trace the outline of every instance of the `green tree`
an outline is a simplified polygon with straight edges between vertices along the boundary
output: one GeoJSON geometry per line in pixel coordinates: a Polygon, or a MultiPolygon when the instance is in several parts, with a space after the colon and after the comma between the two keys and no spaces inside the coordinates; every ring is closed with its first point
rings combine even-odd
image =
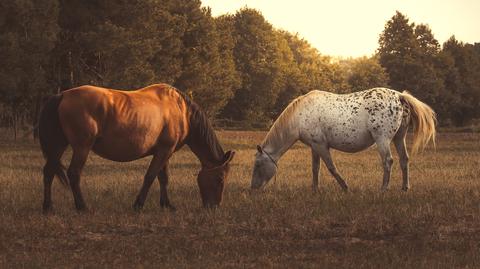
{"type": "Polygon", "coordinates": [[[92,84],[114,88],[131,89],[157,82],[164,82],[172,84],[187,93],[202,106],[210,117],[214,117],[230,98],[238,84],[238,75],[234,67],[232,54],[233,40],[219,40],[229,36],[220,36],[217,26],[208,9],[202,8],[200,1],[178,0],[88,1],[61,1],[61,10],[60,23],[62,30],[56,51],[58,62],[55,76],[64,89],[83,84],[92,84]]]}
{"type": "Polygon", "coordinates": [[[286,33],[282,31],[276,31],[276,42],[279,54],[279,58],[277,63],[277,67],[280,71],[278,75],[279,86],[280,88],[273,107],[268,115],[272,119],[278,118],[277,117],[293,99],[309,91],[309,81],[305,74],[303,74],[291,48],[289,42],[286,37],[286,33]]]}
{"type": "Polygon", "coordinates": [[[361,57],[359,58],[351,59],[343,61],[342,65],[345,70],[346,74],[346,79],[350,92],[354,92],[368,89],[376,87],[388,87],[388,75],[383,67],[381,66],[376,57],[361,57]]]}
{"type": "Polygon", "coordinates": [[[414,33],[414,24],[409,22],[409,20],[404,15],[397,11],[397,13],[386,23],[385,28],[380,37],[379,42],[379,47],[378,52],[380,64],[386,69],[389,75],[391,88],[392,87],[398,90],[411,89],[411,84],[410,79],[415,76],[412,68],[415,63],[415,57],[416,41],[414,33]]]}
{"type": "Polygon", "coordinates": [[[243,8],[234,15],[234,29],[233,34],[236,41],[233,53],[237,70],[240,74],[241,82],[241,86],[235,93],[234,97],[230,101],[224,111],[224,116],[237,120],[264,122],[268,122],[272,113],[275,102],[279,93],[284,86],[285,81],[282,75],[281,67],[283,59],[282,52],[278,46],[277,42],[278,37],[273,28],[258,11],[247,8],[243,8]]]}
{"type": "Polygon", "coordinates": [[[462,85],[460,73],[455,65],[455,59],[449,52],[442,50],[438,55],[436,61],[436,69],[440,77],[442,78],[444,86],[435,104],[435,108],[438,118],[442,119],[441,124],[445,124],[448,125],[452,123],[458,125],[458,121],[455,117],[461,116],[461,107],[466,105],[462,102],[462,97],[460,93],[462,90],[462,85]]]}
{"type": "Polygon", "coordinates": [[[440,50],[440,46],[437,40],[435,39],[431,30],[427,25],[420,24],[415,27],[414,32],[417,43],[418,49],[416,57],[416,70],[417,77],[416,81],[412,81],[412,89],[416,89],[416,92],[419,98],[430,104],[435,109],[440,109],[437,105],[440,94],[444,88],[444,83],[439,70],[435,67],[438,60],[440,50]]]}
{"type": "MultiPolygon", "coordinates": [[[[195,101],[199,103],[210,117],[214,117],[232,96],[234,91],[238,84],[238,76],[235,70],[232,57],[233,40],[228,40],[222,44],[215,20],[212,18],[210,9],[200,7],[202,3],[198,0],[193,1],[189,0],[184,0],[177,4],[174,13],[179,13],[186,18],[187,26],[186,30],[183,34],[183,43],[181,56],[182,60],[182,70],[180,75],[175,81],[174,85],[190,94],[195,101]]],[[[221,28],[224,25],[219,25],[219,29],[226,30],[221,28]]]]}
{"type": "Polygon", "coordinates": [[[84,84],[93,84],[102,86],[124,88],[136,88],[155,81],[155,70],[150,61],[161,47],[157,34],[157,23],[163,19],[161,10],[156,7],[156,1],[143,1],[137,0],[124,2],[105,1],[63,1],[59,20],[62,27],[61,38],[57,46],[60,83],[64,89],[84,84]]]}
{"type": "Polygon", "coordinates": [[[0,98],[7,105],[16,136],[17,127],[20,117],[26,117],[32,120],[36,117],[30,113],[36,109],[32,109],[39,97],[40,93],[47,92],[51,84],[47,76],[50,53],[54,46],[59,28],[57,23],[58,9],[58,2],[54,0],[17,0],[15,1],[1,1],[0,6],[0,63],[0,98]]]}
{"type": "Polygon", "coordinates": [[[294,35],[288,32],[282,31],[283,34],[288,43],[302,76],[305,77],[306,83],[305,87],[307,92],[314,89],[320,90],[331,91],[334,89],[333,81],[335,80],[335,67],[331,63],[331,58],[320,54],[317,49],[313,48],[305,39],[301,38],[296,34],[294,35]]]}
{"type": "Polygon", "coordinates": [[[480,116],[480,58],[474,45],[469,44],[465,44],[456,40],[453,35],[443,46],[443,52],[448,60],[448,68],[445,72],[445,87],[450,96],[454,97],[450,99],[457,101],[452,105],[448,105],[453,123],[459,126],[469,123],[471,119],[480,116]]]}
{"type": "Polygon", "coordinates": [[[439,77],[435,68],[435,58],[439,50],[438,42],[433,36],[429,27],[425,25],[420,25],[416,26],[407,19],[404,15],[398,12],[387,23],[384,30],[380,36],[378,53],[380,63],[386,70],[389,76],[389,83],[394,89],[401,90],[409,90],[417,97],[431,105],[436,103],[436,99],[443,86],[441,78],[439,77]]]}

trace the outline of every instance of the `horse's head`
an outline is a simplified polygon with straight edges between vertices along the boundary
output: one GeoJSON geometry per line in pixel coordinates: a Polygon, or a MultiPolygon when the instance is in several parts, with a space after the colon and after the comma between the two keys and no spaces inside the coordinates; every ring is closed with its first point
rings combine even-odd
{"type": "Polygon", "coordinates": [[[276,173],[277,169],[277,165],[275,161],[270,154],[264,151],[261,146],[257,145],[257,151],[252,175],[251,188],[253,189],[257,189],[265,185],[276,173]]]}
{"type": "Polygon", "coordinates": [[[202,168],[198,175],[197,180],[200,190],[202,200],[204,207],[214,207],[219,206],[222,200],[223,193],[225,182],[229,172],[229,164],[236,153],[232,151],[228,151],[224,156],[223,163],[219,166],[211,168],[202,168]]]}

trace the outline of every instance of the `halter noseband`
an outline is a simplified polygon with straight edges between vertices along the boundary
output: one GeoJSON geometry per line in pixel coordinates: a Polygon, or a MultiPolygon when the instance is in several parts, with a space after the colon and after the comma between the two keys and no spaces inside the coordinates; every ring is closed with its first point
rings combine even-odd
{"type": "Polygon", "coordinates": [[[278,170],[278,166],[276,162],[271,155],[264,150],[262,150],[273,163],[276,167],[278,170]]]}

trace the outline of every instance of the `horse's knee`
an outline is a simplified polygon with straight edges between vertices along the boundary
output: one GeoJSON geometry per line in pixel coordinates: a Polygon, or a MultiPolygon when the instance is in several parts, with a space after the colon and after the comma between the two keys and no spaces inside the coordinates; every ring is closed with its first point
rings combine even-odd
{"type": "Polygon", "coordinates": [[[67,171],[67,176],[71,185],[73,186],[78,184],[80,179],[80,172],[75,170],[76,169],[69,168],[67,171]]]}
{"type": "Polygon", "coordinates": [[[160,172],[158,176],[159,181],[162,186],[164,186],[168,185],[168,175],[164,172],[160,172]]]}
{"type": "Polygon", "coordinates": [[[326,164],[326,166],[328,170],[331,174],[333,174],[337,173],[337,171],[335,165],[331,164],[326,164]]]}
{"type": "Polygon", "coordinates": [[[45,180],[47,180],[51,178],[53,179],[55,172],[55,167],[54,167],[49,163],[48,162],[44,165],[43,169],[43,173],[45,180]]]}
{"type": "Polygon", "coordinates": [[[387,156],[384,161],[384,164],[386,168],[390,169],[392,167],[393,163],[393,158],[391,156],[387,156]]]}
{"type": "Polygon", "coordinates": [[[400,163],[401,168],[404,169],[408,167],[409,161],[409,156],[403,156],[405,157],[401,157],[399,161],[400,163]]]}
{"type": "MultiPolygon", "coordinates": [[[[144,177],[144,184],[148,184],[148,185],[152,184],[156,177],[156,175],[154,174],[147,173],[144,177]]],[[[162,185],[162,181],[160,178],[160,182],[162,185]]]]}

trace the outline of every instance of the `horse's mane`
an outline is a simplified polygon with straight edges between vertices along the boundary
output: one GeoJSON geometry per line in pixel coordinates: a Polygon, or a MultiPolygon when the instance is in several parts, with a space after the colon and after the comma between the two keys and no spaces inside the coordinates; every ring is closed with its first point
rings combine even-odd
{"type": "Polygon", "coordinates": [[[190,112],[190,133],[188,139],[192,142],[199,144],[200,143],[205,143],[209,150],[214,155],[217,160],[222,160],[224,153],[222,146],[221,146],[213,128],[208,118],[199,105],[194,102],[191,98],[181,91],[175,88],[174,88],[179,95],[183,98],[190,112]]]}
{"type": "Polygon", "coordinates": [[[271,128],[264,139],[262,143],[262,147],[268,144],[272,144],[275,147],[279,146],[282,142],[285,134],[287,130],[292,128],[296,128],[293,123],[292,120],[296,111],[298,109],[302,99],[308,94],[297,97],[291,102],[289,104],[282,112],[278,118],[276,119],[271,128]]]}

